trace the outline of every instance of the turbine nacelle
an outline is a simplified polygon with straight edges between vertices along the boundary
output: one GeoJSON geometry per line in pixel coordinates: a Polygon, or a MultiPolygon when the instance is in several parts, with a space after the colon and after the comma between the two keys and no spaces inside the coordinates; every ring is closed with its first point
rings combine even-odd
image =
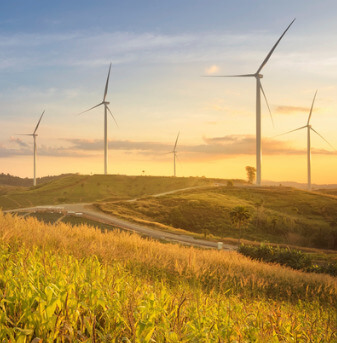
{"type": "Polygon", "coordinates": [[[263,77],[263,75],[258,73],[257,72],[254,76],[257,78],[262,79],[263,77]]]}

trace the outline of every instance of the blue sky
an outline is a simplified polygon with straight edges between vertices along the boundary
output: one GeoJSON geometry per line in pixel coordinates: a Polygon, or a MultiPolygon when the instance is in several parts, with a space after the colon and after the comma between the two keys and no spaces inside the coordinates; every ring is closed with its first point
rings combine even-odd
{"type": "MultiPolygon", "coordinates": [[[[273,112],[276,128],[272,127],[265,106],[263,110],[264,161],[263,174],[264,179],[305,181],[305,136],[300,134],[278,139],[276,134],[304,125],[314,92],[318,88],[317,111],[312,118],[314,127],[337,147],[335,136],[337,101],[335,96],[337,88],[337,3],[333,1],[155,1],[4,1],[0,3],[0,161],[3,171],[22,176],[31,176],[31,142],[14,135],[32,131],[42,110],[47,109],[39,131],[39,175],[69,172],[101,172],[103,163],[100,146],[103,132],[103,115],[100,109],[79,116],[75,114],[100,102],[102,97],[108,66],[112,61],[112,67],[108,98],[119,125],[119,129],[109,122],[110,173],[136,174],[145,167],[149,174],[171,174],[171,156],[163,154],[174,142],[177,132],[181,130],[180,145],[180,175],[200,175],[224,177],[245,177],[244,166],[255,164],[254,148],[255,122],[255,86],[252,80],[205,79],[199,76],[206,74],[254,73],[272,46],[292,19],[296,17],[296,21],[278,47],[264,70],[263,84],[273,112]],[[297,167],[278,170],[274,167],[276,158],[287,161],[293,158],[299,161],[297,167]]],[[[327,173],[331,161],[334,169],[337,165],[329,147],[315,137],[313,144],[317,168],[313,172],[317,182],[337,182],[333,172],[327,173]]]]}

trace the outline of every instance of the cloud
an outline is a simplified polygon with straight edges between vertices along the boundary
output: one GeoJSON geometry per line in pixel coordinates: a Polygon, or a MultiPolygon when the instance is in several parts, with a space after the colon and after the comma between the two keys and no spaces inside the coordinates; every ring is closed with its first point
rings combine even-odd
{"type": "Polygon", "coordinates": [[[287,106],[277,106],[276,105],[275,110],[278,113],[287,114],[291,114],[295,112],[298,113],[296,112],[308,113],[310,110],[310,108],[305,107],[287,106]]]}
{"type": "MultiPolygon", "coordinates": [[[[209,137],[203,137],[204,144],[189,145],[179,144],[177,149],[180,154],[185,154],[186,158],[192,157],[195,158],[202,157],[210,159],[216,159],[242,155],[255,155],[256,151],[255,144],[255,136],[251,135],[227,135],[227,136],[207,138],[209,137]]],[[[118,150],[130,153],[155,156],[172,151],[173,144],[169,143],[142,141],[120,140],[109,141],[109,148],[113,150],[118,150]]],[[[301,155],[306,153],[305,149],[294,148],[290,143],[270,138],[264,138],[262,141],[263,154],[268,155],[301,155]]],[[[99,151],[103,149],[103,140],[69,139],[65,140],[71,144],[71,150],[99,151]]],[[[324,149],[312,149],[312,153],[317,154],[336,154],[336,152],[332,152],[324,149]]]]}
{"type": "Polygon", "coordinates": [[[27,148],[29,147],[29,144],[28,144],[21,139],[19,138],[14,137],[10,137],[10,142],[12,142],[20,146],[20,147],[27,148]]]}
{"type": "MultiPolygon", "coordinates": [[[[219,154],[223,156],[251,155],[255,155],[256,150],[255,145],[255,136],[249,135],[228,135],[228,136],[208,138],[204,137],[205,144],[204,152],[211,154],[219,154]]],[[[288,143],[270,138],[263,138],[262,143],[263,155],[274,155],[289,154],[296,155],[305,153],[305,151],[301,149],[301,150],[291,147],[288,143]]]]}
{"type": "MultiPolygon", "coordinates": [[[[127,140],[121,140],[119,141],[115,140],[113,141],[109,141],[109,148],[117,150],[142,151],[163,152],[167,152],[172,150],[174,144],[168,144],[156,142],[147,142],[149,141],[139,142],[127,140]]],[[[64,140],[71,144],[71,149],[76,150],[97,151],[103,149],[103,140],[98,140],[76,139],[66,139],[64,140]]]]}
{"type": "MultiPolygon", "coordinates": [[[[200,144],[190,145],[178,144],[177,149],[179,154],[184,155],[184,160],[215,160],[244,155],[255,155],[255,136],[251,135],[228,135],[220,137],[203,137],[204,143],[200,144]]],[[[43,156],[66,157],[91,157],[103,151],[103,140],[73,139],[60,139],[68,144],[65,146],[53,147],[42,145],[38,147],[38,155],[43,156]]],[[[123,140],[113,140],[109,142],[109,149],[121,151],[128,154],[161,158],[169,158],[169,154],[173,148],[173,143],[123,140]]],[[[306,154],[306,150],[295,148],[291,143],[270,138],[263,138],[262,143],[263,155],[301,155],[306,154]]],[[[19,144],[22,143],[14,139],[14,143],[19,145],[19,148],[10,148],[0,144],[0,157],[20,156],[33,154],[32,147],[19,144]]],[[[325,155],[336,155],[337,152],[323,149],[317,149],[313,148],[311,153],[325,155]]]]}
{"type": "MultiPolygon", "coordinates": [[[[266,33],[233,34],[229,33],[219,34],[206,32],[197,34],[190,33],[176,34],[160,34],[156,32],[147,32],[139,33],[124,31],[110,32],[84,31],[67,32],[61,34],[39,33],[28,33],[0,34],[0,47],[3,52],[0,56],[0,70],[14,69],[16,70],[25,68],[49,66],[82,66],[89,67],[106,66],[110,61],[114,65],[145,62],[160,63],[180,63],[199,62],[208,63],[216,57],[217,61],[232,61],[235,55],[235,61],[251,60],[250,55],[252,46],[260,45],[265,46],[265,42],[268,37],[266,33]],[[223,47],[230,46],[231,51],[223,47]]],[[[212,74],[218,71],[218,66],[214,64],[205,71],[212,74]]],[[[262,57],[259,52],[255,53],[259,61],[262,57]]],[[[274,35],[270,35],[270,40],[275,39],[274,35]]]]}
{"type": "Polygon", "coordinates": [[[205,73],[208,75],[214,74],[218,72],[219,71],[219,67],[217,65],[213,65],[205,69],[205,73]]]}
{"type": "MultiPolygon", "coordinates": [[[[19,138],[11,137],[9,141],[4,144],[0,144],[0,157],[28,156],[33,156],[33,148],[32,144],[27,143],[19,138]]],[[[37,148],[37,155],[42,156],[65,157],[69,156],[70,157],[87,157],[92,155],[82,151],[76,151],[71,147],[55,146],[38,145],[37,148]]]]}

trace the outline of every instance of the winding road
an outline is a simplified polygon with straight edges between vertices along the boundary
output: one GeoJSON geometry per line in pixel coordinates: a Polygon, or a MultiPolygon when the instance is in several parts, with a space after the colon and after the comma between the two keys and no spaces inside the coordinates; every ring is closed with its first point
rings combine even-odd
{"type": "MultiPolygon", "coordinates": [[[[122,229],[130,231],[156,239],[165,240],[170,242],[174,242],[186,245],[190,245],[207,248],[218,248],[218,244],[219,243],[201,239],[197,239],[191,236],[182,234],[164,231],[128,221],[100,211],[90,203],[77,203],[73,204],[49,205],[14,209],[3,212],[15,213],[24,212],[61,212],[70,215],[76,215],[102,223],[109,224],[122,229]]],[[[158,194],[152,196],[156,197],[191,189],[192,187],[158,194]]],[[[237,246],[223,243],[223,250],[236,250],[237,246]]],[[[136,201],[137,199],[126,200],[129,201],[136,201]]],[[[193,187],[194,188],[202,188],[200,187],[193,187]]]]}

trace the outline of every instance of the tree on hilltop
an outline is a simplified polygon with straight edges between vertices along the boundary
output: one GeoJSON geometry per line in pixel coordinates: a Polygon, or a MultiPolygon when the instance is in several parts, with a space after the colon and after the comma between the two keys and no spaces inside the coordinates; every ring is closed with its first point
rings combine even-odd
{"type": "Polygon", "coordinates": [[[250,217],[251,216],[247,208],[243,206],[235,206],[230,213],[230,216],[232,224],[239,230],[239,239],[238,243],[240,244],[241,240],[242,230],[244,228],[248,225],[250,217]]]}
{"type": "Polygon", "coordinates": [[[246,166],[246,169],[248,181],[252,185],[255,180],[256,176],[256,168],[251,166],[246,166]]]}

